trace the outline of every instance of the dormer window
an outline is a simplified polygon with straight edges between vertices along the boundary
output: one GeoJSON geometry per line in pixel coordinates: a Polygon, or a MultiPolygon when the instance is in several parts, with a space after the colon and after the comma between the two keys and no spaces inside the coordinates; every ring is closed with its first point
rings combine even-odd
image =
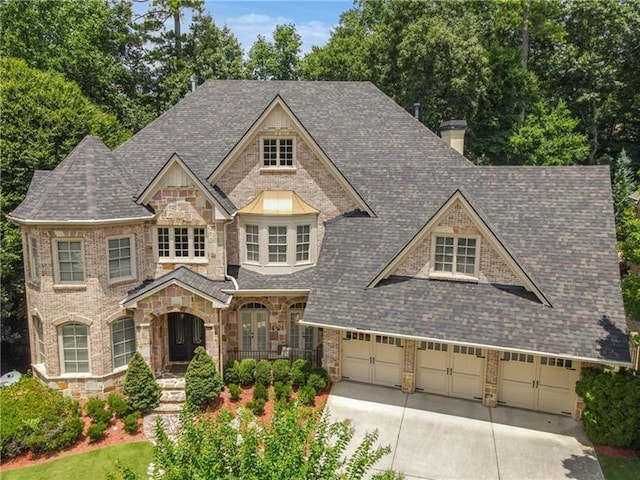
{"type": "Polygon", "coordinates": [[[206,256],[205,239],[205,227],[157,227],[156,248],[157,254],[160,261],[172,261],[195,262],[204,261],[206,256]]]}
{"type": "Polygon", "coordinates": [[[474,237],[437,235],[433,237],[432,250],[432,276],[439,276],[475,280],[477,276],[479,260],[478,249],[479,239],[474,237]]]}
{"type": "Polygon", "coordinates": [[[287,138],[262,138],[262,153],[263,167],[268,168],[292,168],[294,165],[294,158],[295,154],[294,149],[294,138],[289,137],[287,138]]]}

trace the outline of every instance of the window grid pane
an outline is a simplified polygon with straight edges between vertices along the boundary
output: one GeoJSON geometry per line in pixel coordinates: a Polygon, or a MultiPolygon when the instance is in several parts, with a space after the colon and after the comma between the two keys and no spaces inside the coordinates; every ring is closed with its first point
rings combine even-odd
{"type": "Polygon", "coordinates": [[[175,257],[189,257],[189,239],[188,228],[174,228],[174,241],[175,257]]]}
{"type": "Polygon", "coordinates": [[[309,261],[310,243],[310,225],[302,225],[297,227],[296,254],[296,262],[309,261]]]}
{"type": "Polygon", "coordinates": [[[476,243],[476,239],[466,238],[457,238],[456,265],[456,270],[458,273],[471,274],[475,273],[476,243]]]}
{"type": "Polygon", "coordinates": [[[31,280],[39,281],[40,274],[39,267],[39,263],[38,248],[37,239],[33,237],[30,237],[29,249],[30,251],[30,270],[31,280]]]}
{"type": "Polygon", "coordinates": [[[293,139],[280,139],[279,146],[280,147],[279,154],[279,162],[280,166],[293,166],[293,139]]]}
{"type": "Polygon", "coordinates": [[[84,279],[81,246],[81,241],[58,241],[57,244],[60,282],[82,282],[84,279]]]}
{"type": "Polygon", "coordinates": [[[85,325],[77,324],[68,324],[61,327],[63,351],[63,360],[65,373],[89,373],[87,328],[85,325]]]}
{"type": "Polygon", "coordinates": [[[263,156],[264,166],[268,167],[273,166],[277,166],[277,159],[278,155],[277,150],[277,139],[263,139],[263,156]]]}
{"type": "Polygon", "coordinates": [[[252,261],[259,262],[259,230],[257,225],[247,225],[245,230],[246,232],[246,247],[247,261],[252,261]]]}
{"type": "Polygon", "coordinates": [[[44,338],[43,323],[39,317],[33,316],[33,322],[35,339],[36,355],[36,363],[45,363],[45,347],[44,338]]]}
{"type": "Polygon", "coordinates": [[[193,229],[194,247],[194,257],[205,257],[205,229],[198,227],[193,229]]]}
{"type": "Polygon", "coordinates": [[[108,242],[109,268],[109,278],[113,279],[115,278],[128,277],[132,275],[131,264],[131,253],[130,238],[126,237],[127,238],[109,239],[108,242]]]}
{"type": "Polygon", "coordinates": [[[287,226],[271,226],[268,228],[269,238],[268,246],[269,250],[269,263],[286,263],[286,253],[287,247],[286,236],[287,226]]]}
{"type": "Polygon", "coordinates": [[[162,228],[158,228],[158,253],[159,257],[170,257],[170,253],[169,228],[164,227],[162,228]]]}
{"type": "Polygon", "coordinates": [[[135,351],[135,332],[134,321],[132,317],[126,317],[115,321],[112,325],[113,368],[116,368],[126,366],[133,355],[135,351]]]}
{"type": "Polygon", "coordinates": [[[453,248],[454,241],[453,237],[436,237],[435,256],[435,263],[434,267],[436,271],[445,272],[453,272],[453,262],[454,258],[453,253],[453,248]]]}

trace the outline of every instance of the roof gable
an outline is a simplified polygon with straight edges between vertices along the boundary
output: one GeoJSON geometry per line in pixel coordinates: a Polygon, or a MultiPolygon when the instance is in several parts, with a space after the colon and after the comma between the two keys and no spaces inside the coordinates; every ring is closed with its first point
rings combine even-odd
{"type": "Polygon", "coordinates": [[[347,193],[361,210],[372,216],[376,216],[373,211],[361,196],[320,147],[284,101],[280,94],[276,94],[271,102],[221,162],[215,168],[207,180],[214,186],[258,133],[263,131],[294,132],[298,133],[327,171],[347,193]]]}
{"type": "Polygon", "coordinates": [[[148,204],[158,190],[165,188],[194,188],[200,190],[211,203],[214,207],[216,219],[231,219],[230,212],[215,198],[207,187],[193,172],[182,158],[175,152],[157,173],[150,183],[145,187],[136,200],[139,204],[144,205],[148,204]]]}
{"type": "Polygon", "coordinates": [[[415,276],[428,277],[428,273],[430,258],[428,254],[432,234],[440,232],[444,234],[478,235],[487,243],[490,249],[485,253],[494,254],[494,261],[502,262],[499,266],[508,269],[506,277],[516,280],[517,284],[534,293],[541,303],[550,306],[550,302],[516,256],[512,252],[501,238],[496,230],[479,210],[475,208],[459,188],[436,212],[416,234],[394,257],[366,288],[373,288],[381,281],[392,275],[413,270],[415,276]],[[411,267],[407,265],[413,263],[411,267]]]}

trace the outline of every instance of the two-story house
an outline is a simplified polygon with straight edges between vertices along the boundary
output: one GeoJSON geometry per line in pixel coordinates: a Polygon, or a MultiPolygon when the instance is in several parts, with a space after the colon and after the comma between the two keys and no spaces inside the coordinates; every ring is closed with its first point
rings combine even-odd
{"type": "MultiPolygon", "coordinates": [[[[34,373],[48,384],[81,398],[119,388],[130,356],[138,349],[155,372],[191,360],[195,346],[203,345],[221,369],[227,359],[303,357],[327,367],[333,381],[348,380],[478,400],[491,407],[501,404],[572,415],[580,408],[573,388],[584,364],[630,365],[629,348],[620,291],[609,170],[603,167],[476,167],[370,83],[209,81],[112,152],[96,137],[87,137],[52,171],[36,171],[26,199],[9,217],[22,226],[28,311],[34,373]]],[[[454,121],[447,137],[460,140],[454,121]]]]}

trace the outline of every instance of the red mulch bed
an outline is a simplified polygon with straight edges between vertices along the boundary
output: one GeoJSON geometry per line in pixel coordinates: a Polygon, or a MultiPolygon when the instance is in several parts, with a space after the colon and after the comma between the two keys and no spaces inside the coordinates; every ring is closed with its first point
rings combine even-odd
{"type": "MultiPolygon", "coordinates": [[[[90,444],[87,436],[83,432],[75,444],[61,451],[38,456],[34,456],[30,452],[26,452],[16,457],[2,461],[0,465],[0,471],[4,471],[19,468],[27,467],[47,462],[69,455],[86,452],[92,450],[124,443],[146,440],[141,428],[135,435],[130,435],[125,432],[120,421],[116,419],[105,432],[103,439],[98,442],[90,444]]],[[[219,398],[210,407],[211,413],[214,417],[221,408],[225,408],[233,412],[239,407],[251,401],[253,396],[253,387],[243,389],[241,399],[237,402],[232,402],[227,388],[225,387],[219,398]]],[[[265,405],[265,411],[259,418],[266,423],[271,419],[276,401],[270,399],[265,405]]],[[[323,408],[329,394],[329,390],[319,394],[316,398],[315,404],[316,408],[323,408]]],[[[84,415],[82,418],[86,428],[90,423],[90,419],[84,415]]],[[[293,392],[291,397],[295,399],[297,393],[293,392]]]]}
{"type": "Polygon", "coordinates": [[[612,447],[598,444],[594,444],[594,447],[597,453],[607,456],[617,458],[629,458],[640,457],[640,451],[636,450],[632,450],[612,447]]]}

